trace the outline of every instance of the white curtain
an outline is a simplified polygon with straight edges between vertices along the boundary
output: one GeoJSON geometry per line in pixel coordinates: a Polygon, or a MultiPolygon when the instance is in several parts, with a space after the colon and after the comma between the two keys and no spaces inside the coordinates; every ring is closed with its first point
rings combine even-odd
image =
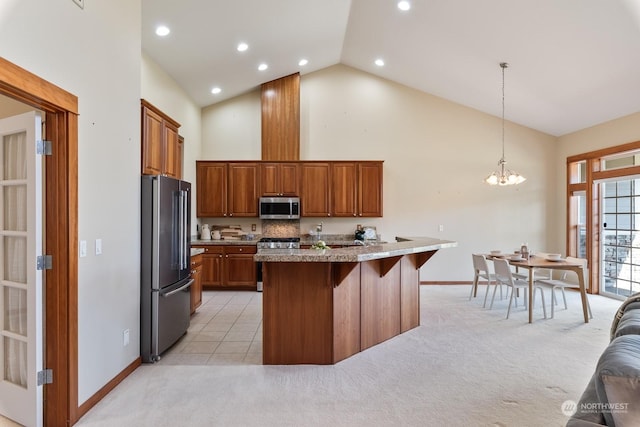
{"type": "Polygon", "coordinates": [[[1,231],[2,245],[0,249],[3,255],[1,260],[2,264],[3,312],[4,310],[3,332],[9,332],[3,337],[4,365],[5,380],[24,387],[27,387],[27,293],[26,289],[27,281],[26,259],[27,251],[27,210],[26,132],[3,136],[2,157],[2,227],[1,231]]]}

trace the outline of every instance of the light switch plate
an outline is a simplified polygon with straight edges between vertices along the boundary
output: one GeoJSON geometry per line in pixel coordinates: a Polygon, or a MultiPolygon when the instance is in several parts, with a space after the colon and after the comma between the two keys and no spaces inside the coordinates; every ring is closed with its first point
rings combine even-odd
{"type": "Polygon", "coordinates": [[[76,5],[82,9],[84,9],[84,0],[73,0],[73,1],[76,5]]]}
{"type": "Polygon", "coordinates": [[[101,255],[102,253],[102,239],[96,239],[95,242],[95,254],[97,255],[101,255]]]}
{"type": "Polygon", "coordinates": [[[79,256],[82,257],[86,257],[87,253],[87,244],[86,240],[82,240],[80,241],[79,256]]]}

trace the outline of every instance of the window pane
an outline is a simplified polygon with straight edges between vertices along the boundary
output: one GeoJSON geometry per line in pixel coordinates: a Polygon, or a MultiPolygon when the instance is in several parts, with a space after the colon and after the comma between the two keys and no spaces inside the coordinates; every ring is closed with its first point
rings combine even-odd
{"type": "Polygon", "coordinates": [[[622,197],[617,199],[617,210],[619,213],[630,212],[631,212],[631,198],[629,197],[622,197]]]}
{"type": "Polygon", "coordinates": [[[626,180],[624,181],[618,181],[617,186],[617,195],[618,197],[623,196],[627,196],[631,195],[631,181],[626,180]]]}
{"type": "Polygon", "coordinates": [[[605,182],[604,184],[603,182],[604,192],[604,197],[615,197],[616,195],[616,183],[614,182],[605,182]]]}

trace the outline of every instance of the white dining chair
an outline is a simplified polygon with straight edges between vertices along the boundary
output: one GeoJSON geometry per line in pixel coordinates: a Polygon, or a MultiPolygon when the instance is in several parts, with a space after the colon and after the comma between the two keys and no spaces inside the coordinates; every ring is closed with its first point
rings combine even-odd
{"type": "MultiPolygon", "coordinates": [[[[511,288],[511,290],[506,318],[507,318],[508,320],[512,304],[515,299],[515,305],[517,308],[517,298],[516,294],[518,289],[524,289],[524,302],[525,310],[528,306],[527,301],[527,290],[529,285],[528,281],[518,279],[514,277],[509,264],[507,260],[503,259],[494,259],[494,269],[497,282],[501,283],[511,288]]],[[[547,318],[545,301],[543,289],[534,282],[533,297],[532,306],[535,306],[535,291],[540,289],[544,318],[547,318]]],[[[495,297],[495,287],[494,289],[490,309],[492,308],[495,297]]]]}
{"type": "MultiPolygon", "coordinates": [[[[487,281],[487,285],[483,305],[483,307],[486,307],[487,299],[491,285],[497,286],[495,274],[490,272],[487,261],[484,255],[480,254],[472,254],[474,273],[474,278],[470,293],[469,300],[477,293],[478,285],[480,279],[484,279],[487,281]]],[[[502,291],[502,285],[500,285],[500,298],[502,299],[503,296],[502,291]]]]}
{"type": "MultiPolygon", "coordinates": [[[[556,291],[559,289],[561,291],[565,310],[568,308],[566,298],[565,289],[579,289],[579,284],[577,276],[571,271],[563,271],[561,277],[557,279],[536,279],[536,283],[551,288],[551,318],[554,318],[555,310],[555,306],[557,303],[556,291]]],[[[587,259],[571,257],[566,257],[566,262],[578,263],[582,265],[582,272],[585,288],[587,287],[588,279],[587,259]]],[[[588,298],[587,299],[587,307],[590,319],[594,318],[593,317],[588,298]]]]}

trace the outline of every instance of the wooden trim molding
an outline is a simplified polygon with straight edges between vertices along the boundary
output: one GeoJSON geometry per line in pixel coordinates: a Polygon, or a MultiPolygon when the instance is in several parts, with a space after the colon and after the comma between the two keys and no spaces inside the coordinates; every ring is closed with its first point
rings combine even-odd
{"type": "MultiPolygon", "coordinates": [[[[472,285],[474,281],[420,281],[420,285],[472,285]]],[[[484,282],[479,282],[478,285],[485,285],[488,283],[484,282]]]]}
{"type": "Polygon", "coordinates": [[[54,369],[54,383],[44,387],[44,426],[65,426],[77,422],[78,381],[77,308],[77,292],[78,288],[77,261],[78,225],[77,182],[78,102],[77,97],[0,57],[0,93],[46,112],[45,121],[45,137],[53,142],[53,155],[45,158],[46,179],[45,190],[45,249],[53,258],[53,269],[46,272],[45,285],[46,298],[44,303],[45,333],[45,349],[44,362],[46,367],[54,369]]]}
{"type": "Polygon", "coordinates": [[[142,362],[140,357],[138,357],[115,377],[94,394],[78,408],[76,421],[85,414],[128,376],[140,366],[142,362]]]}
{"type": "Polygon", "coordinates": [[[567,163],[577,162],[589,159],[597,159],[615,154],[619,154],[640,149],[640,141],[636,141],[616,146],[610,147],[576,155],[570,156],[567,159],[567,163]]]}
{"type": "Polygon", "coordinates": [[[48,111],[66,111],[71,113],[78,114],[78,100],[76,96],[14,64],[1,57],[0,58],[0,93],[6,95],[23,102],[48,111]]]}

